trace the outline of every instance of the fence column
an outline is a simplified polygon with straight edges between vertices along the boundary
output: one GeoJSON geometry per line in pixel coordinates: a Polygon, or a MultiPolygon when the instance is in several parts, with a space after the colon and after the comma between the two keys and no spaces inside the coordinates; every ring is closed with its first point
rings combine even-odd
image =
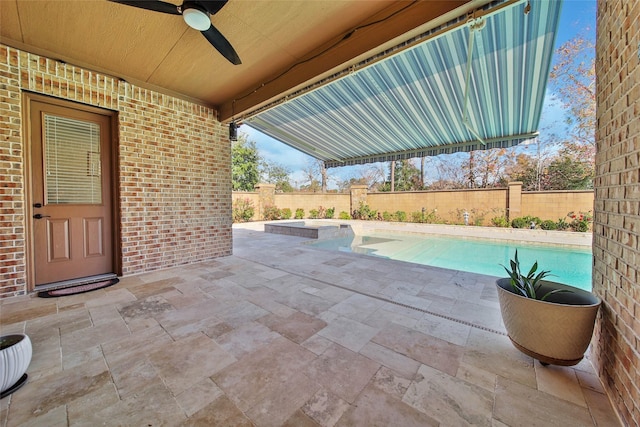
{"type": "Polygon", "coordinates": [[[366,205],[367,203],[368,185],[351,185],[350,188],[350,210],[351,208],[350,215],[359,208],[361,204],[366,205]]]}
{"type": "Polygon", "coordinates": [[[254,187],[258,193],[258,200],[259,200],[255,217],[259,220],[264,219],[264,208],[267,206],[275,206],[275,184],[258,183],[254,187]]]}
{"type": "Polygon", "coordinates": [[[507,204],[507,218],[511,220],[520,216],[522,211],[522,182],[517,181],[508,183],[507,204]]]}

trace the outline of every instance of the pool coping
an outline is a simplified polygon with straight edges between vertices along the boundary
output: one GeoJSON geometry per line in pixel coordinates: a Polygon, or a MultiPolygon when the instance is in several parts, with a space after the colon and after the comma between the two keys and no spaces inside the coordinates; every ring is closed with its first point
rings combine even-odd
{"type": "MultiPolygon", "coordinates": [[[[357,235],[378,232],[388,232],[408,234],[418,234],[441,235],[462,238],[470,238],[552,245],[567,247],[591,248],[593,236],[591,232],[571,232],[534,229],[522,229],[491,227],[435,224],[402,223],[396,222],[328,219],[307,219],[303,220],[289,221],[264,222],[265,232],[267,227],[275,224],[302,233],[306,230],[311,230],[326,227],[339,230],[341,225],[347,225],[357,235]]],[[[279,233],[321,239],[325,237],[312,237],[302,234],[297,234],[293,231],[289,233],[279,233]]],[[[327,238],[332,238],[333,233],[325,233],[327,238]]]]}

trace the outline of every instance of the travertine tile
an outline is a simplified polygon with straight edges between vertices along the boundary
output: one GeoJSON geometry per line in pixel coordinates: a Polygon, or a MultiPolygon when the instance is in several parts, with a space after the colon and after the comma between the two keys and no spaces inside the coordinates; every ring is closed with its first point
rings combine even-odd
{"type": "Polygon", "coordinates": [[[533,359],[523,354],[513,346],[508,337],[503,335],[499,335],[476,328],[472,328],[468,342],[464,349],[464,354],[462,360],[467,365],[513,380],[517,381],[532,388],[536,388],[536,380],[533,359]]]}
{"type": "Polygon", "coordinates": [[[369,326],[351,319],[342,317],[339,317],[331,322],[323,329],[318,332],[318,335],[322,336],[355,352],[357,352],[378,333],[378,329],[369,326]]]}
{"type": "Polygon", "coordinates": [[[242,358],[216,373],[212,375],[212,379],[239,408],[242,412],[250,409],[260,402],[286,379],[292,376],[301,374],[303,369],[314,359],[316,355],[284,338],[279,338],[255,352],[247,354],[242,358]]]}
{"type": "Polygon", "coordinates": [[[574,404],[522,384],[499,376],[497,381],[494,410],[494,417],[501,422],[513,427],[554,426],[561,426],[576,425],[581,426],[594,425],[588,409],[574,404]]]}
{"type": "Polygon", "coordinates": [[[330,310],[344,317],[352,319],[361,322],[383,305],[382,301],[362,295],[354,294],[331,307],[330,310]]]}
{"type": "MultiPolygon", "coordinates": [[[[57,414],[60,407],[64,408],[72,402],[100,388],[111,381],[111,377],[106,365],[102,359],[83,364],[72,369],[45,376],[35,381],[30,381],[11,396],[10,414],[11,418],[10,425],[22,425],[30,422],[33,418],[46,416],[50,412],[57,414]]],[[[49,425],[45,421],[43,425],[49,425]]]]}
{"type": "Polygon", "coordinates": [[[353,403],[360,392],[369,382],[379,368],[380,364],[345,348],[335,344],[330,347],[321,355],[310,363],[305,369],[305,374],[315,383],[320,384],[326,389],[349,403],[353,403]]]}
{"type": "Polygon", "coordinates": [[[403,398],[412,382],[412,381],[399,375],[394,371],[384,366],[382,366],[375,375],[370,384],[388,394],[395,397],[400,400],[403,398]]]}
{"type": "Polygon", "coordinates": [[[577,377],[574,370],[570,367],[554,366],[555,365],[542,366],[539,361],[535,361],[535,366],[537,385],[539,390],[575,404],[586,407],[585,399],[577,377]]]}
{"type": "Polygon", "coordinates": [[[451,376],[436,369],[423,365],[418,371],[418,377],[411,384],[403,399],[404,402],[416,408],[430,416],[442,425],[458,425],[487,426],[491,425],[493,401],[493,394],[485,389],[451,376]]]}
{"type": "Polygon", "coordinates": [[[373,342],[407,356],[419,362],[433,367],[451,375],[455,375],[462,357],[464,348],[435,337],[429,336],[417,331],[396,325],[393,325],[380,331],[372,340],[373,342]]]}
{"type": "Polygon", "coordinates": [[[302,406],[302,411],[320,425],[324,427],[333,427],[343,414],[350,406],[348,403],[324,389],[321,389],[302,406]]]}
{"type": "Polygon", "coordinates": [[[463,323],[457,322],[437,316],[431,314],[425,313],[423,317],[419,320],[418,320],[413,328],[428,335],[436,337],[457,345],[465,346],[471,330],[471,326],[463,323]]]}
{"type": "Polygon", "coordinates": [[[358,398],[356,402],[350,408],[341,418],[336,425],[341,427],[362,426],[397,426],[410,427],[439,426],[438,422],[426,414],[415,409],[398,399],[372,386],[366,389],[358,398]]]}
{"type": "Polygon", "coordinates": [[[301,343],[322,329],[328,324],[322,320],[301,312],[296,312],[286,317],[274,315],[268,315],[261,318],[258,321],[283,336],[297,343],[301,343]]]}
{"type": "Polygon", "coordinates": [[[0,402],[0,426],[112,425],[333,426],[489,425],[499,427],[526,425],[618,425],[618,420],[588,358],[571,368],[542,367],[513,347],[507,336],[481,328],[502,328],[493,278],[349,254],[340,254],[294,246],[302,239],[238,230],[236,255],[126,278],[111,288],[55,299],[24,297],[0,301],[0,333],[29,333],[34,349],[27,385],[0,402]],[[464,324],[387,301],[390,297],[428,307],[428,311],[460,319],[464,324]]]}
{"type": "Polygon", "coordinates": [[[187,420],[183,421],[180,425],[187,426],[223,426],[246,427],[252,427],[255,425],[225,396],[220,396],[208,405],[194,414],[187,420]]]}
{"type": "Polygon", "coordinates": [[[589,389],[584,389],[583,391],[588,405],[589,411],[598,427],[619,427],[622,423],[615,413],[608,398],[605,394],[596,392],[589,389]]]}
{"type": "Polygon", "coordinates": [[[280,337],[280,334],[274,332],[262,324],[255,322],[248,322],[216,338],[216,342],[230,354],[238,359],[249,353],[253,352],[257,350],[280,337]]]}
{"type": "Polygon", "coordinates": [[[190,336],[172,343],[148,356],[149,360],[153,365],[164,382],[174,395],[181,393],[192,385],[201,381],[205,378],[213,375],[237,360],[228,352],[204,334],[190,336]]]}
{"type": "Polygon", "coordinates": [[[193,385],[176,396],[176,400],[187,416],[190,417],[216,400],[224,394],[220,388],[209,378],[205,378],[205,379],[193,385]]]}
{"type": "Polygon", "coordinates": [[[402,354],[380,345],[373,342],[369,342],[360,350],[360,354],[378,362],[386,367],[390,368],[405,378],[412,380],[417,372],[421,364],[415,360],[402,354]]]}

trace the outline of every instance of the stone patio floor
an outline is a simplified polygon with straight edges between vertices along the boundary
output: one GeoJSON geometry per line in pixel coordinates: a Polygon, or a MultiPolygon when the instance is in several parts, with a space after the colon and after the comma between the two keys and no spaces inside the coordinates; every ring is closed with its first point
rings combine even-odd
{"type": "Polygon", "coordinates": [[[177,426],[460,426],[619,426],[618,420],[588,359],[573,367],[544,367],[515,349],[503,331],[493,277],[304,247],[302,238],[262,233],[260,224],[234,226],[234,256],[123,278],[119,284],[103,290],[59,298],[21,297],[0,301],[1,334],[24,332],[31,337],[34,352],[27,385],[0,402],[0,426],[177,426]]]}

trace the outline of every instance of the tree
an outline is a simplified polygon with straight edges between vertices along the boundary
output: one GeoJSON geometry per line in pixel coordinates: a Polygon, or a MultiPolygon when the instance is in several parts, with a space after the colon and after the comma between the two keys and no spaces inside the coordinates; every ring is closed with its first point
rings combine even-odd
{"type": "Polygon", "coordinates": [[[276,186],[276,191],[283,192],[292,192],[293,188],[290,183],[289,176],[291,172],[288,168],[277,163],[267,163],[267,161],[263,159],[260,166],[260,176],[262,181],[266,183],[275,184],[276,186]]]}
{"type": "Polygon", "coordinates": [[[567,120],[568,130],[568,142],[575,144],[595,147],[595,111],[596,107],[595,54],[595,43],[589,36],[588,27],[583,34],[578,35],[561,45],[556,51],[556,60],[549,76],[549,82],[552,89],[569,113],[567,120]]]}
{"type": "Polygon", "coordinates": [[[380,189],[380,191],[410,191],[422,189],[421,182],[421,177],[420,170],[409,160],[398,160],[390,164],[388,180],[380,189]]]}
{"type": "Polygon", "coordinates": [[[231,147],[232,165],[232,188],[236,191],[253,191],[255,186],[258,182],[259,178],[259,170],[260,158],[255,141],[248,141],[245,134],[240,134],[237,141],[233,142],[231,147]]]}

